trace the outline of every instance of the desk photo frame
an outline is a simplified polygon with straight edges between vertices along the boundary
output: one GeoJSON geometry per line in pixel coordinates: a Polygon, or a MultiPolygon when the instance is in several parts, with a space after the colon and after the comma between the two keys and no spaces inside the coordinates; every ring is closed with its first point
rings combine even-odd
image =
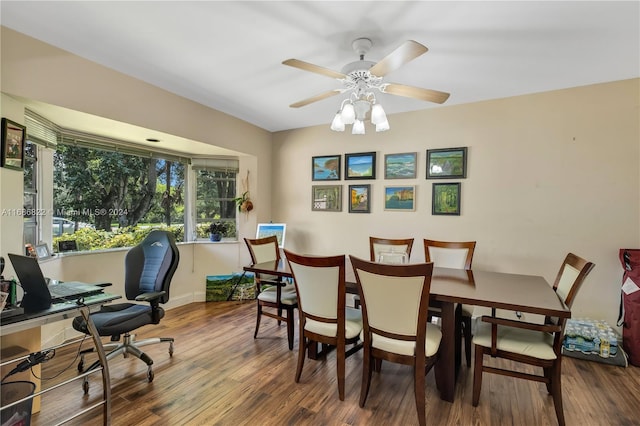
{"type": "Polygon", "coordinates": [[[35,250],[36,250],[36,254],[39,260],[45,259],[51,257],[51,252],[49,249],[48,245],[43,243],[44,244],[37,244],[35,250]]]}
{"type": "Polygon", "coordinates": [[[274,235],[277,237],[279,247],[284,248],[286,233],[286,223],[260,223],[257,225],[256,238],[265,238],[274,235]]]}

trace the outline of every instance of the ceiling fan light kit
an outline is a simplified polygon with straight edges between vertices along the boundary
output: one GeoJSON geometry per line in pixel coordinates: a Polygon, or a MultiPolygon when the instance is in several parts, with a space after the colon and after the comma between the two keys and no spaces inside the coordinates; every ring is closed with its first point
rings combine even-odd
{"type": "Polygon", "coordinates": [[[334,78],[342,82],[343,88],[329,91],[289,105],[293,108],[298,108],[309,104],[338,94],[349,93],[348,97],[342,101],[340,108],[332,120],[330,128],[334,131],[344,131],[346,125],[352,124],[352,134],[365,134],[364,122],[370,111],[370,122],[376,126],[376,132],[388,131],[390,126],[383,108],[377,101],[373,90],[385,93],[439,103],[445,102],[450,97],[448,93],[391,83],[383,83],[383,76],[423,54],[428,50],[425,46],[412,40],[407,41],[383,59],[376,63],[364,60],[365,54],[369,51],[373,44],[369,38],[358,38],[351,43],[354,50],[359,56],[360,60],[344,65],[340,73],[335,71],[295,59],[284,60],[283,64],[334,78]]]}

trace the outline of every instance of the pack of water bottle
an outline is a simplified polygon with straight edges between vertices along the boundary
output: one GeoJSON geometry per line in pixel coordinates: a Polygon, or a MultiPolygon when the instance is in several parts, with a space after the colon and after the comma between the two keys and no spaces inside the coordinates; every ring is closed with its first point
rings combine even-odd
{"type": "Polygon", "coordinates": [[[603,358],[614,357],[618,350],[618,334],[610,327],[606,321],[589,319],[584,319],[571,319],[567,320],[563,345],[566,350],[573,351],[579,351],[588,354],[596,354],[603,358]]]}

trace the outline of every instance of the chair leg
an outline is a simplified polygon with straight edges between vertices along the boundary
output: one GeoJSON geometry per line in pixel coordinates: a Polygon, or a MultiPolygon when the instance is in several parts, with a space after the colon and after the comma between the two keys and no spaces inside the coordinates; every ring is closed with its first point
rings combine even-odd
{"type": "Polygon", "coordinates": [[[258,337],[257,336],[260,324],[262,313],[262,306],[258,300],[257,305],[257,312],[256,325],[254,333],[254,339],[258,337]]]}
{"type": "Polygon", "coordinates": [[[423,359],[421,363],[417,361],[414,367],[414,388],[415,400],[418,418],[420,426],[426,426],[425,401],[426,396],[425,389],[425,364],[423,359]]]}
{"type": "Polygon", "coordinates": [[[360,399],[359,403],[360,407],[364,407],[367,397],[370,385],[371,378],[372,374],[372,368],[373,368],[371,356],[371,349],[365,344],[363,351],[363,370],[361,385],[360,399]]]}
{"type": "Polygon", "coordinates": [[[474,407],[478,406],[480,393],[482,384],[483,354],[484,356],[483,348],[476,345],[475,350],[475,357],[474,374],[473,383],[472,404],[474,407]]]}
{"type": "Polygon", "coordinates": [[[464,341],[466,362],[468,368],[472,367],[471,366],[471,343],[472,339],[471,330],[471,317],[466,316],[462,316],[462,329],[464,341]]]}
{"type": "Polygon", "coordinates": [[[294,309],[292,308],[287,308],[287,321],[286,319],[287,326],[287,330],[288,344],[289,350],[293,350],[294,332],[294,309]]]}
{"type": "Polygon", "coordinates": [[[300,321],[300,326],[299,333],[300,331],[298,358],[297,362],[297,366],[295,378],[295,383],[299,383],[304,364],[306,354],[307,344],[307,340],[304,334],[303,325],[300,321]]]}
{"type": "Polygon", "coordinates": [[[561,381],[561,368],[560,359],[558,359],[555,364],[552,368],[551,375],[551,381],[552,395],[554,402],[555,410],[559,426],[565,426],[565,420],[563,410],[562,396],[561,381]]]}
{"type": "Polygon", "coordinates": [[[337,352],[336,356],[337,366],[337,379],[338,383],[339,399],[344,402],[345,396],[345,372],[346,346],[344,341],[340,341],[337,345],[337,352]]]}

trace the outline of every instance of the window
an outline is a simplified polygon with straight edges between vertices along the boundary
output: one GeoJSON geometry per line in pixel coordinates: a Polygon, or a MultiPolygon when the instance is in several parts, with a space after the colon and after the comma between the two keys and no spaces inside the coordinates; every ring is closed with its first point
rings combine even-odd
{"type": "Polygon", "coordinates": [[[23,190],[24,224],[24,244],[30,244],[33,248],[40,241],[37,221],[43,215],[37,215],[36,212],[39,207],[37,189],[38,168],[37,145],[27,138],[24,151],[25,161],[24,166],[24,186],[23,190]]]}
{"type": "Polygon", "coordinates": [[[208,237],[209,233],[208,225],[214,222],[221,222],[226,225],[223,237],[236,237],[236,213],[237,209],[235,200],[236,196],[236,184],[237,170],[230,170],[218,169],[210,167],[196,167],[196,206],[195,210],[196,214],[196,230],[198,238],[208,237]]]}
{"type": "Polygon", "coordinates": [[[27,110],[27,134],[45,135],[47,139],[33,138],[41,146],[27,145],[24,187],[25,209],[36,208],[39,203],[46,215],[25,217],[24,233],[26,242],[34,245],[43,240],[50,243],[55,251],[60,241],[75,241],[80,251],[133,246],[143,239],[153,228],[163,227],[173,231],[177,241],[184,241],[186,222],[189,235],[207,237],[210,223],[220,221],[226,224],[225,237],[236,237],[236,178],[238,171],[238,160],[232,157],[221,159],[195,159],[198,169],[189,167],[191,159],[173,154],[153,151],[120,141],[61,128],[32,112],[27,110]],[[38,167],[37,152],[45,152],[44,167],[38,167]],[[196,194],[186,194],[192,187],[196,194]],[[37,224],[38,219],[47,223],[37,224]],[[196,184],[187,184],[190,179],[196,184]]]}

